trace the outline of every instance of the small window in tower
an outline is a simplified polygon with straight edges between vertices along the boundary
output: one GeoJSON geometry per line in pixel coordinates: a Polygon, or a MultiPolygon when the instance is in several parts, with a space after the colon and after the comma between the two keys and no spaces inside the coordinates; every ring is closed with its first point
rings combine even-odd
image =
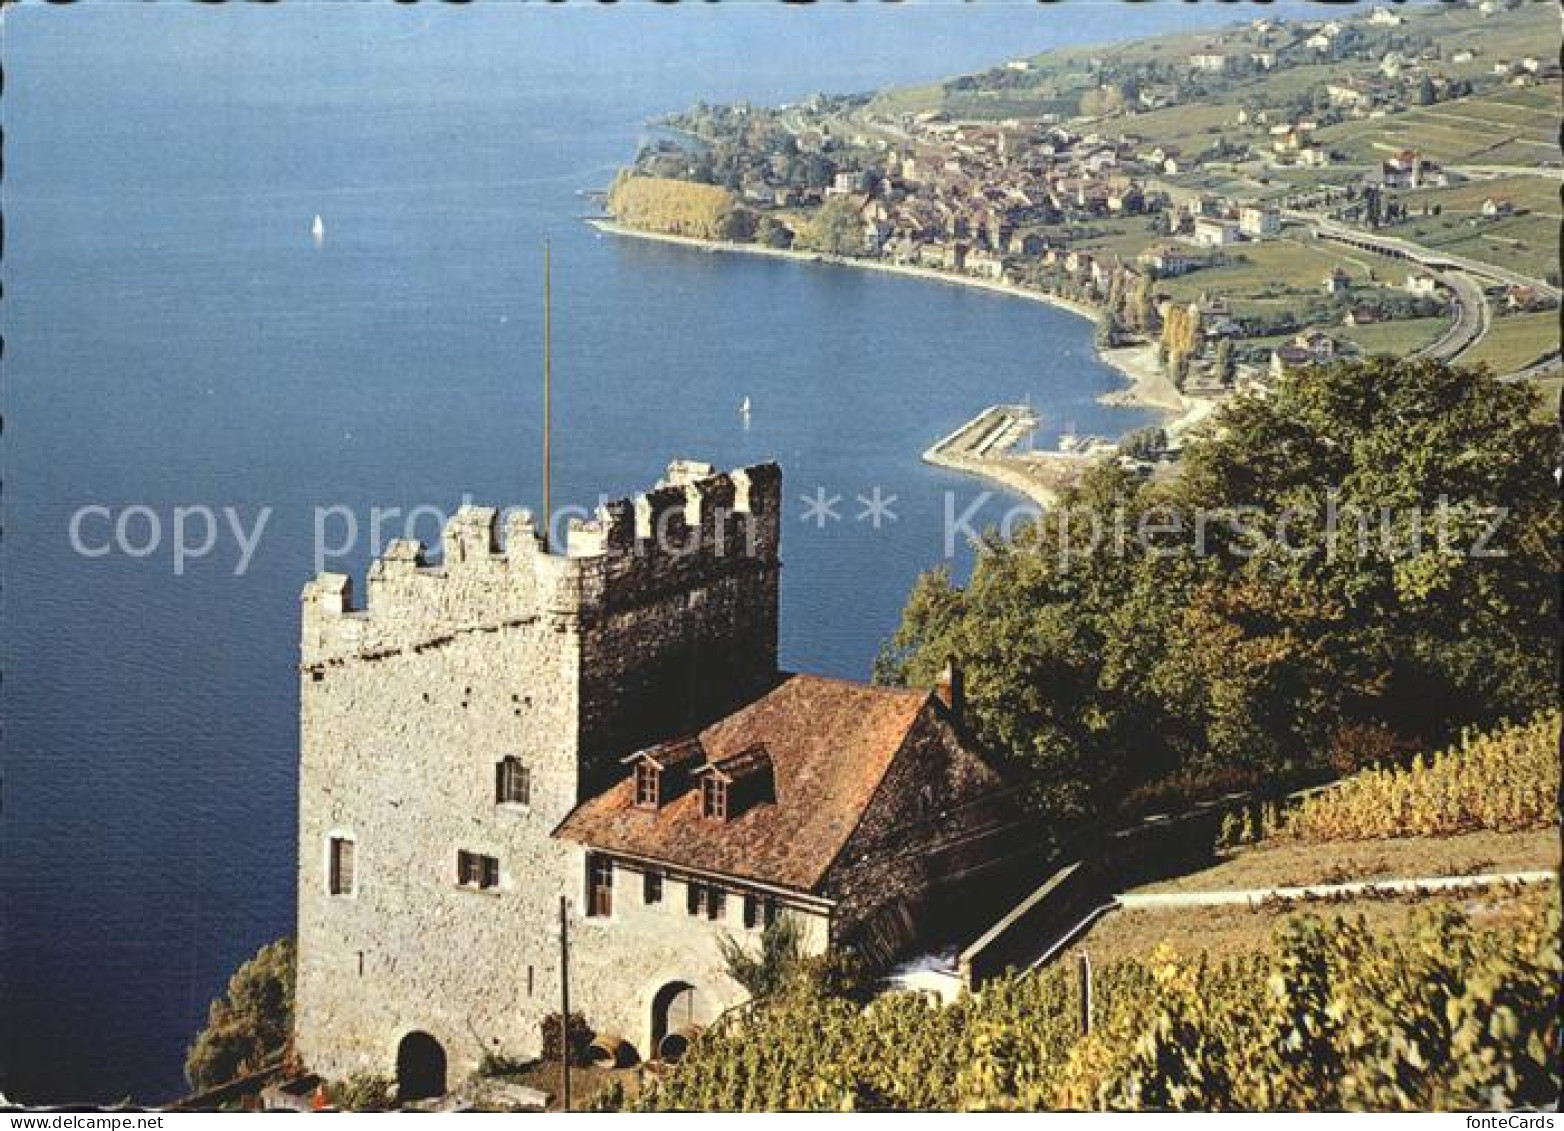
{"type": "Polygon", "coordinates": [[[728,783],[711,774],[702,780],[702,813],[705,818],[720,821],[726,821],[728,812],[728,783]]]}
{"type": "Polygon", "coordinates": [[[491,890],[499,887],[499,863],[496,857],[464,851],[458,851],[458,885],[478,890],[491,890]]]}
{"type": "Polygon", "coordinates": [[[746,929],[755,929],[759,924],[759,898],[751,893],[746,893],[743,898],[743,921],[746,929]]]}
{"type": "Polygon", "coordinates": [[[507,756],[496,764],[496,803],[501,804],[530,805],[531,799],[531,782],[530,769],[515,756],[507,756]]]}
{"type": "Polygon", "coordinates": [[[593,855],[588,858],[588,877],[587,914],[591,917],[609,917],[612,912],[612,899],[614,866],[611,859],[601,856],[593,855]]]}
{"type": "Polygon", "coordinates": [[[687,913],[692,916],[698,916],[704,914],[707,901],[707,889],[705,885],[692,881],[687,884],[687,913]]]}
{"type": "Polygon", "coordinates": [[[726,893],[721,888],[710,887],[707,894],[706,913],[708,919],[715,920],[722,918],[724,914],[726,905],[726,893]]]}
{"type": "Polygon", "coordinates": [[[643,874],[643,903],[649,905],[662,903],[663,898],[663,876],[660,872],[648,871],[643,874]]]}
{"type": "Polygon", "coordinates": [[[635,782],[635,802],[638,807],[656,809],[660,804],[661,771],[657,766],[644,759],[636,765],[635,782]]]}
{"type": "Polygon", "coordinates": [[[354,893],[356,882],[356,844],[352,839],[344,837],[332,837],[329,842],[328,877],[328,892],[333,895],[350,895],[354,893]]]}

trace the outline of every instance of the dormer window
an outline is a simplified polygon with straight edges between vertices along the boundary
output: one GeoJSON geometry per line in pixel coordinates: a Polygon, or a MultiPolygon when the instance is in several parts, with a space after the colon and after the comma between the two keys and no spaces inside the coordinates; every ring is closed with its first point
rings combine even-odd
{"type": "Polygon", "coordinates": [[[724,822],[742,815],[753,805],[775,800],[772,763],[769,753],[763,745],[758,744],[743,749],[736,753],[708,763],[700,769],[701,783],[701,813],[705,819],[724,822]]]}
{"type": "Polygon", "coordinates": [[[704,751],[698,738],[690,737],[639,750],[622,761],[633,766],[631,788],[635,808],[655,811],[676,800],[689,782],[691,769],[705,760],[704,751]]]}
{"type": "Polygon", "coordinates": [[[713,775],[708,775],[702,781],[702,816],[709,820],[726,821],[728,816],[729,783],[713,775]]]}
{"type": "Polygon", "coordinates": [[[640,808],[656,809],[660,806],[662,770],[656,764],[648,759],[643,759],[636,764],[635,773],[635,805],[640,808]]]}

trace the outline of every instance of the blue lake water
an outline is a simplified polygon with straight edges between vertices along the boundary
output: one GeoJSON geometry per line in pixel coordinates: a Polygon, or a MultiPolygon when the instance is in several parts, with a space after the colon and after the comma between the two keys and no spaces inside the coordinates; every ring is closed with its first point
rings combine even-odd
{"type": "MultiPolygon", "coordinates": [[[[990,402],[1028,397],[1057,428],[1122,432],[1144,418],[1094,403],[1119,380],[1092,358],[1090,325],[1042,305],[913,280],[601,237],[576,220],[655,115],[702,98],[776,101],[947,74],[1049,46],[1239,17],[1232,9],[1109,5],[869,8],[402,8],[300,6],[86,6],[6,10],[3,517],[3,963],[0,1089],[22,1100],[167,1098],[180,1091],[183,1051],[233,966],[293,925],[296,597],[311,572],[314,508],[344,505],[367,523],[371,507],[537,502],[541,243],[555,254],[556,501],[586,503],[649,486],[671,456],[783,463],[790,509],[784,544],[783,661],[794,667],[863,678],[917,573],[940,560],[946,491],[964,508],[983,487],[920,464],[922,449],[990,402]],[[81,557],[70,546],[70,516],[86,505],[149,507],[163,525],[164,547],[146,556],[81,557]],[[231,533],[177,577],[168,540],[175,507],[232,507],[247,529],[272,508],[246,573],[231,533]],[[843,495],[838,523],[802,523],[802,494],[843,495]],[[899,517],[878,531],[854,517],[877,486],[899,517]],[[307,231],[316,212],[328,227],[318,248],[307,231]]],[[[328,564],[362,576],[367,545],[328,564]]],[[[96,517],[83,530],[95,546],[110,528],[96,517]]]]}

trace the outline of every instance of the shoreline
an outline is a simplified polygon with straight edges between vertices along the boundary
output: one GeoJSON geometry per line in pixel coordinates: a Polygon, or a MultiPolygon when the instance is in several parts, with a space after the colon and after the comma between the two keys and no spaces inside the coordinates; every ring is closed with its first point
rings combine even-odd
{"type": "MultiPolygon", "coordinates": [[[[612,235],[676,244],[716,253],[731,253],[765,256],[804,263],[823,264],[891,274],[985,291],[1048,305],[1091,321],[1094,325],[1101,321],[1101,313],[1088,305],[1012,283],[954,274],[940,269],[882,262],[819,252],[763,247],[758,245],[669,234],[635,228],[604,217],[586,221],[596,230],[612,235]]],[[[1096,399],[1106,405],[1150,409],[1174,416],[1190,411],[1190,404],[1157,369],[1154,362],[1155,346],[1144,345],[1106,349],[1093,348],[1098,360],[1121,373],[1131,382],[1128,388],[1103,394],[1096,399]]]]}
{"type": "MultiPolygon", "coordinates": [[[[588,218],[587,222],[597,231],[612,235],[680,245],[709,252],[765,256],[802,263],[846,267],[969,288],[1048,305],[1099,324],[1102,313],[1089,306],[1017,284],[951,273],[944,270],[814,252],[661,233],[625,225],[610,218],[588,218]]],[[[1159,414],[1169,436],[1176,436],[1208,416],[1215,402],[1181,395],[1156,362],[1154,343],[1105,350],[1093,345],[1094,355],[1101,363],[1118,372],[1129,382],[1127,387],[1098,395],[1096,402],[1110,406],[1143,409],[1159,414]]],[[[1056,501],[1068,469],[1086,466],[1087,458],[1063,453],[1037,453],[1024,470],[1008,452],[981,458],[949,455],[939,449],[990,410],[986,409],[925,452],[922,458],[934,465],[986,478],[1045,507],[1056,501]],[[1045,465],[1054,467],[1058,474],[1046,476],[1047,483],[1034,473],[1045,465]]]]}

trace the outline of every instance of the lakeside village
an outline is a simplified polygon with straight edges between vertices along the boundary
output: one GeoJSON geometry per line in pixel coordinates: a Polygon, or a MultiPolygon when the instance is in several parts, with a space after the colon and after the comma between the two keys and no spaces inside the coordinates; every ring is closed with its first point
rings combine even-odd
{"type": "MultiPolygon", "coordinates": [[[[1529,52],[1558,32],[1551,5],[1483,2],[1426,13],[1377,8],[1354,17],[1303,23],[1265,17],[1224,32],[1160,37],[1099,54],[1090,49],[1061,50],[926,87],[844,97],[814,96],[799,106],[705,105],[668,117],[607,195],[614,230],[686,238],[937,275],[1059,301],[1098,318],[1098,348],[1138,383],[1123,399],[1182,413],[1173,427],[1146,429],[1118,445],[1122,457],[1148,471],[1178,454],[1179,433],[1205,417],[1213,403],[1239,390],[1264,394],[1286,368],[1380,353],[1487,364],[1498,373],[1557,380],[1559,275],[1555,258],[1560,168],[1551,124],[1559,64],[1529,52]]],[[[1000,405],[960,433],[971,443],[1024,434],[1031,420],[1000,405]]],[[[1067,455],[1113,447],[1066,435],[1067,455]]],[[[1045,474],[1031,493],[1052,494],[1045,474]]],[[[1029,459],[1034,479],[1047,457],[1029,459]]]]}

